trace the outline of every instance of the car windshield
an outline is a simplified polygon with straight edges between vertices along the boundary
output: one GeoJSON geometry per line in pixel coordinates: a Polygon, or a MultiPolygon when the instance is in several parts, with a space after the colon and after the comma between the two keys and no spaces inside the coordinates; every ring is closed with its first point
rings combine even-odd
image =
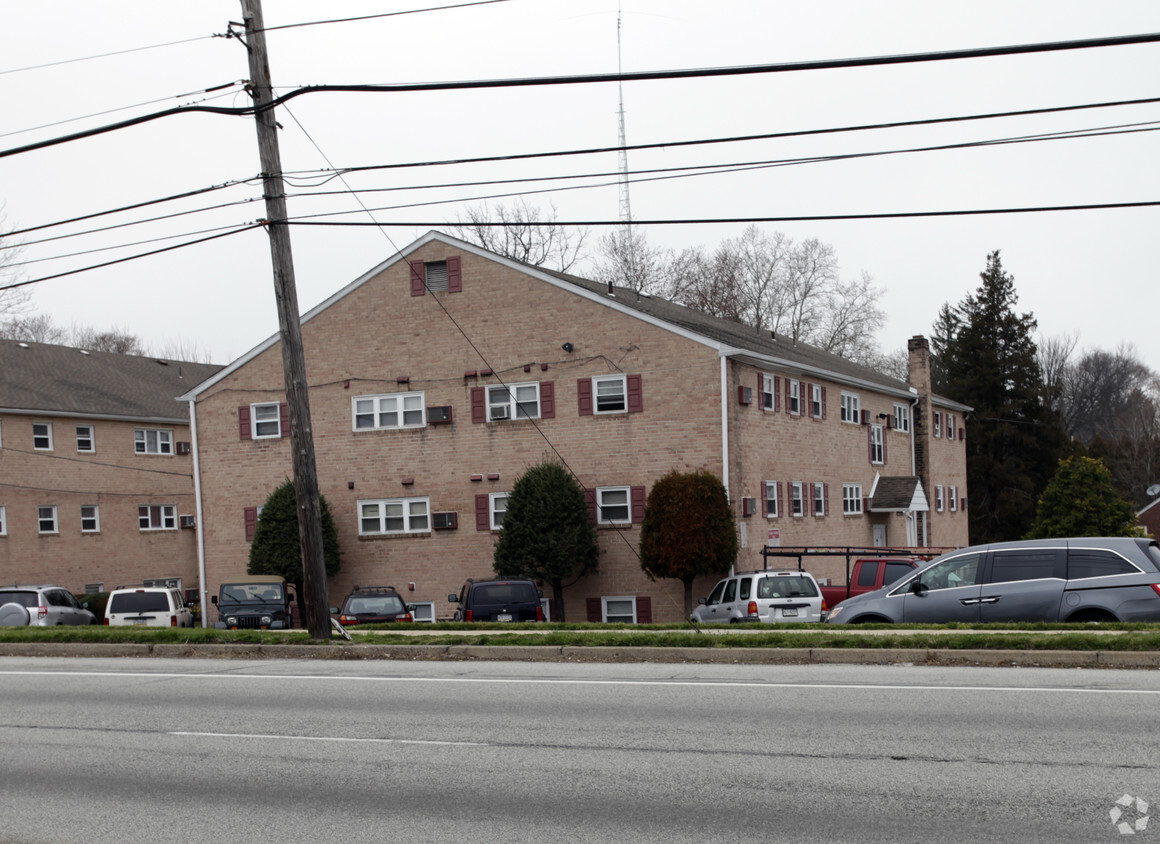
{"type": "Polygon", "coordinates": [[[798,575],[779,575],[760,579],[757,598],[765,599],[791,597],[816,597],[818,592],[813,579],[798,575]]]}
{"type": "Polygon", "coordinates": [[[538,597],[531,585],[524,583],[495,583],[477,585],[472,596],[475,602],[481,604],[505,604],[537,601],[538,597]]]}
{"type": "Polygon", "coordinates": [[[221,603],[232,602],[242,603],[249,602],[281,603],[283,594],[281,583],[247,583],[245,584],[226,584],[221,587],[221,595],[220,599],[221,603]]]}
{"type": "Polygon", "coordinates": [[[134,592],[115,593],[110,600],[108,612],[115,614],[126,613],[167,612],[170,608],[167,596],[164,592],[154,591],[136,591],[134,592]]]}
{"type": "Polygon", "coordinates": [[[352,615],[366,614],[377,615],[384,615],[399,614],[404,612],[404,606],[400,597],[391,595],[381,596],[362,596],[349,598],[346,613],[352,615]]]}
{"type": "Polygon", "coordinates": [[[38,600],[38,593],[31,591],[5,591],[0,593],[0,605],[7,603],[16,603],[26,607],[35,607],[39,605],[38,600]]]}

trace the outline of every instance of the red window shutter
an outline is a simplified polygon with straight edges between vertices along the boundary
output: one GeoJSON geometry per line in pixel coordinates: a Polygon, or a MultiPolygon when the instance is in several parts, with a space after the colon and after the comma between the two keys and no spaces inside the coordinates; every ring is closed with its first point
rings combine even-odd
{"type": "Polygon", "coordinates": [[[288,438],[290,435],[289,408],[288,403],[282,402],[279,406],[280,424],[281,438],[288,438]]]}
{"type": "Polygon", "coordinates": [[[967,500],[966,496],[962,496],[959,501],[961,510],[967,510],[967,500]]]}
{"type": "Polygon", "coordinates": [[[642,522],[644,517],[646,498],[646,493],[645,486],[630,486],[631,518],[633,523],[638,524],[642,522]]]}
{"type": "Polygon", "coordinates": [[[580,416],[593,415],[593,405],[592,382],[591,378],[582,378],[577,380],[578,412],[580,416]]]}
{"type": "Polygon", "coordinates": [[[250,409],[249,405],[244,405],[238,407],[239,429],[239,436],[241,440],[252,440],[250,409]]]}
{"type": "Polygon", "coordinates": [[[245,537],[246,541],[252,541],[255,533],[258,515],[258,507],[246,507],[244,510],[244,517],[245,537]]]}
{"type": "Polygon", "coordinates": [[[759,398],[760,407],[764,408],[764,390],[765,386],[764,375],[760,371],[757,375],[757,390],[756,394],[759,398]]]}
{"type": "Polygon", "coordinates": [[[448,280],[448,292],[453,293],[462,292],[461,258],[458,256],[451,256],[446,259],[447,274],[448,280]]]}
{"type": "Polygon", "coordinates": [[[473,423],[482,423],[486,421],[486,400],[485,389],[482,387],[473,387],[471,390],[471,414],[473,423]]]}
{"type": "Polygon", "coordinates": [[[871,420],[870,411],[864,408],[861,412],[861,424],[865,425],[869,425],[871,420]]]}
{"type": "Polygon", "coordinates": [[[584,488],[585,501],[589,512],[589,522],[594,525],[597,523],[597,503],[596,490],[592,488],[584,488]]]}
{"type": "Polygon", "coordinates": [[[586,610],[588,622],[593,622],[598,623],[602,621],[602,610],[601,599],[598,597],[588,597],[586,600],[586,610]]]}
{"type": "Polygon", "coordinates": [[[830,497],[829,484],[824,482],[823,487],[823,498],[824,510],[823,515],[826,515],[830,513],[830,497]]]}
{"type": "Polygon", "coordinates": [[[961,441],[965,440],[965,432],[964,428],[960,426],[958,430],[958,439],[961,441]]]}
{"type": "Polygon", "coordinates": [[[423,261],[410,261],[410,273],[411,295],[416,296],[424,295],[426,291],[425,282],[425,265],[423,261]]]}
{"type": "Polygon", "coordinates": [[[784,382],[785,392],[785,411],[790,414],[791,410],[791,379],[787,378],[784,382]]]}
{"type": "Polygon", "coordinates": [[[555,414],[554,389],[554,382],[549,381],[540,383],[540,388],[541,418],[546,419],[554,418],[555,414]]]}
{"type": "Polygon", "coordinates": [[[476,527],[477,531],[489,531],[491,527],[490,522],[489,495],[485,493],[475,495],[475,505],[476,527]]]}
{"type": "Polygon", "coordinates": [[[821,398],[822,414],[822,418],[825,419],[827,414],[826,393],[826,388],[823,386],[821,389],[821,398]]]}
{"type": "Polygon", "coordinates": [[[626,379],[627,391],[627,411],[630,413],[643,411],[642,375],[628,375],[626,379]]]}
{"type": "Polygon", "coordinates": [[[863,496],[863,514],[868,514],[870,509],[870,504],[871,500],[869,496],[863,496]]]}
{"type": "Polygon", "coordinates": [[[651,596],[636,596],[636,615],[638,624],[649,624],[653,623],[651,607],[651,596]]]}
{"type": "Polygon", "coordinates": [[[781,380],[779,376],[774,376],[774,391],[773,389],[774,405],[773,410],[776,412],[780,411],[780,400],[781,380]]]}

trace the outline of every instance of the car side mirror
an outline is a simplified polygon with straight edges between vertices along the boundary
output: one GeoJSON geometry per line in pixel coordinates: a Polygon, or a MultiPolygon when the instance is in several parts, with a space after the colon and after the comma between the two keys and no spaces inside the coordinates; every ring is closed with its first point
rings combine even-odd
{"type": "Polygon", "coordinates": [[[700,597],[697,602],[701,605],[707,605],[707,597],[700,597]]]}
{"type": "Polygon", "coordinates": [[[908,589],[915,595],[922,595],[928,588],[923,584],[919,578],[917,578],[911,582],[908,589]]]}
{"type": "Polygon", "coordinates": [[[338,607],[329,607],[329,613],[333,615],[338,614],[340,610],[339,609],[338,607]]]}
{"type": "Polygon", "coordinates": [[[210,595],[210,600],[212,604],[217,605],[218,603],[218,596],[216,595],[210,595]]]}
{"type": "Polygon", "coordinates": [[[458,595],[454,594],[448,594],[448,601],[452,603],[458,603],[458,595]]]}
{"type": "Polygon", "coordinates": [[[409,612],[413,613],[416,609],[416,605],[412,603],[408,603],[410,604],[405,604],[405,609],[409,612]]]}

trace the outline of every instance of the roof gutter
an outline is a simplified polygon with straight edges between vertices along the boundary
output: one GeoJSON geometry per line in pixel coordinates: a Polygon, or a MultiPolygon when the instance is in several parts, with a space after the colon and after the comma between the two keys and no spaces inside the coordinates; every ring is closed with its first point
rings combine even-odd
{"type": "Polygon", "coordinates": [[[910,399],[912,395],[909,389],[893,387],[876,382],[845,375],[821,368],[786,359],[763,354],[740,348],[723,346],[719,348],[719,354],[756,366],[792,370],[824,379],[831,382],[873,391],[895,397],[910,399]]]}

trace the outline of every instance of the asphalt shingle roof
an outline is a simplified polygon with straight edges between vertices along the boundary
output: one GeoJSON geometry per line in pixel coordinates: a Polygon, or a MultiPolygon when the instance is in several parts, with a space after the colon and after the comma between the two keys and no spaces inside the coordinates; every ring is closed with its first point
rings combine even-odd
{"type": "Polygon", "coordinates": [[[89,352],[65,346],[0,339],[0,410],[69,414],[180,421],[188,418],[188,408],[174,399],[221,369],[219,365],[159,359],[151,357],[101,352],[89,352]]]}

